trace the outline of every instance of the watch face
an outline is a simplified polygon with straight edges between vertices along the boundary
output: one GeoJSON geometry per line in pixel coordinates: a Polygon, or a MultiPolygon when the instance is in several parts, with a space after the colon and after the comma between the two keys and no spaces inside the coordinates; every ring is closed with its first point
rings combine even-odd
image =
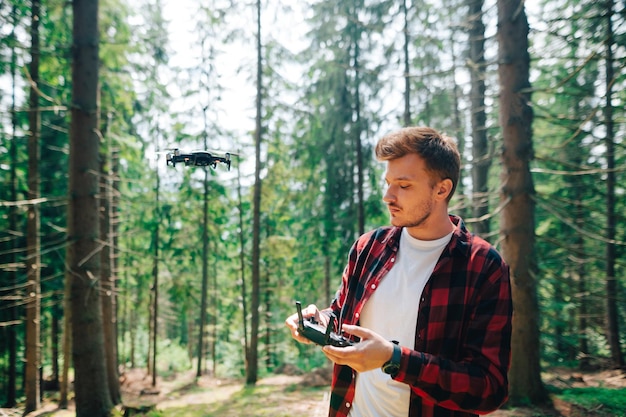
{"type": "Polygon", "coordinates": [[[399,364],[393,363],[386,363],[383,367],[382,369],[383,371],[384,372],[391,375],[395,375],[399,370],[399,364]]]}

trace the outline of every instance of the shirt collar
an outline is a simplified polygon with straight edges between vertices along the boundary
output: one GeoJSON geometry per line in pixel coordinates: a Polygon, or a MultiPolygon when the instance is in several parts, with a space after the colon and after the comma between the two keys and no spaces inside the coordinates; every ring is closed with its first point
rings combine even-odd
{"type": "MultiPolygon", "coordinates": [[[[449,215],[451,221],[455,226],[451,240],[447,247],[450,252],[459,251],[466,255],[469,253],[471,242],[471,234],[467,229],[463,221],[458,215],[449,215]]],[[[404,228],[392,226],[393,227],[382,228],[383,232],[378,236],[378,240],[383,244],[389,246],[392,250],[397,251],[399,245],[402,229],[404,228]]]]}

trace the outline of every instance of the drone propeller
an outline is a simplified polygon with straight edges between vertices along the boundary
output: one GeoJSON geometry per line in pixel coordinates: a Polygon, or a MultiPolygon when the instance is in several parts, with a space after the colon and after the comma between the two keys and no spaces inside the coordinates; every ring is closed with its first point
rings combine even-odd
{"type": "Polygon", "coordinates": [[[162,151],[156,151],[155,153],[160,155],[161,154],[172,154],[176,155],[180,154],[179,148],[168,148],[162,151]]]}
{"type": "Polygon", "coordinates": [[[220,150],[212,149],[200,149],[192,152],[193,153],[197,153],[202,152],[219,155],[228,155],[226,154],[233,156],[241,156],[237,153],[220,150]]]}

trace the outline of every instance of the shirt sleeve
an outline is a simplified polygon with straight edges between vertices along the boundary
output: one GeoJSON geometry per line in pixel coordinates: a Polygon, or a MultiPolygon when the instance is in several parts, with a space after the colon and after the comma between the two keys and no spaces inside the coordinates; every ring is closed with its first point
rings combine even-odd
{"type": "Polygon", "coordinates": [[[512,305],[508,266],[500,260],[499,264],[492,263],[491,272],[478,290],[470,318],[464,337],[458,342],[462,344],[460,354],[456,360],[403,347],[400,371],[396,376],[396,380],[411,385],[413,391],[425,401],[450,409],[469,411],[481,414],[491,412],[504,403],[508,395],[508,383],[507,374],[510,362],[511,323],[512,305]]]}

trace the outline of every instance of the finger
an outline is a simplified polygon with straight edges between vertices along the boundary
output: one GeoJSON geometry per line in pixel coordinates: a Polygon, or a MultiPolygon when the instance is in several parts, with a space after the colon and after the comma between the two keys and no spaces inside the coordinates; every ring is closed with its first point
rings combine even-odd
{"type": "Polygon", "coordinates": [[[300,335],[298,331],[298,315],[296,314],[291,316],[290,316],[285,320],[285,324],[291,332],[292,337],[300,343],[309,344],[311,343],[310,340],[300,335]]]}
{"type": "Polygon", "coordinates": [[[356,336],[362,339],[366,339],[370,337],[372,335],[371,331],[367,329],[360,326],[343,324],[345,325],[342,325],[341,330],[346,333],[356,336]]]}
{"type": "Polygon", "coordinates": [[[322,350],[325,354],[330,355],[334,358],[341,358],[349,356],[354,353],[357,349],[353,346],[343,347],[336,347],[331,345],[323,346],[322,350]]]}
{"type": "Polygon", "coordinates": [[[337,348],[335,348],[331,346],[323,346],[322,351],[328,359],[335,363],[340,364],[344,364],[342,357],[337,353],[341,353],[336,351],[337,348]]]}
{"type": "Polygon", "coordinates": [[[298,318],[297,314],[295,315],[289,316],[285,321],[285,325],[292,330],[292,331],[297,329],[298,325],[298,318]]]}
{"type": "Polygon", "coordinates": [[[303,317],[307,317],[316,316],[316,319],[319,315],[319,311],[316,305],[312,304],[311,304],[302,310],[303,316],[303,317]]]}
{"type": "Polygon", "coordinates": [[[305,344],[310,344],[314,343],[307,338],[306,338],[300,335],[299,332],[295,331],[295,333],[292,333],[292,336],[299,342],[305,344]]]}
{"type": "Polygon", "coordinates": [[[293,338],[297,341],[304,344],[311,344],[312,342],[307,338],[306,338],[300,334],[297,330],[298,329],[291,329],[291,333],[293,338]]]}

